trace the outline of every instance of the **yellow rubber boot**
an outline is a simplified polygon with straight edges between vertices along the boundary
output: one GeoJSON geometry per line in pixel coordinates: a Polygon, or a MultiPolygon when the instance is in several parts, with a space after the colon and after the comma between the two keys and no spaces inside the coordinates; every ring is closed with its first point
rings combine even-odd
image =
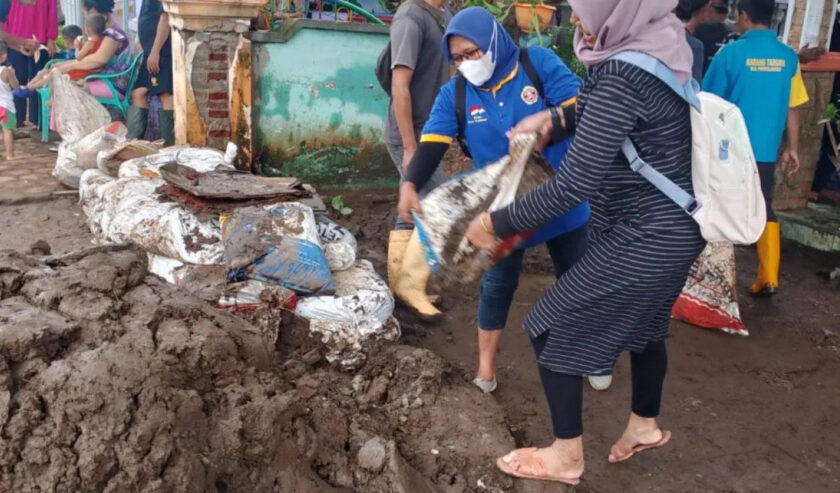
{"type": "Polygon", "coordinates": [[[767,222],[765,229],[756,246],[759,262],[756,282],[750,288],[750,294],[754,296],[763,297],[767,297],[775,295],[778,290],[778,277],[780,261],[780,230],[778,222],[767,222]]]}
{"type": "Polygon", "coordinates": [[[442,314],[432,303],[426,293],[426,289],[431,272],[430,272],[419,236],[415,230],[412,234],[405,249],[402,264],[393,289],[394,295],[414,311],[422,319],[428,321],[435,321],[441,318],[442,314]]]}
{"type": "Polygon", "coordinates": [[[392,292],[394,292],[396,283],[402,264],[405,252],[413,232],[413,230],[409,229],[407,230],[397,230],[391,231],[389,236],[387,273],[389,286],[392,292]]]}

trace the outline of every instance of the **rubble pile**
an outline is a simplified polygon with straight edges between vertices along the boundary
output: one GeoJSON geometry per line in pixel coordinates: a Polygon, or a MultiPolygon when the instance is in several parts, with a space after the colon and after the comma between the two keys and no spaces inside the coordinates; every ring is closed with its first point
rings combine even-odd
{"type": "Polygon", "coordinates": [[[513,482],[495,470],[491,459],[514,446],[497,403],[469,390],[462,378],[455,378],[440,358],[425,350],[391,344],[380,345],[355,375],[340,371],[325,362],[325,350],[299,322],[284,325],[277,344],[257,328],[147,273],[146,254],[135,247],[97,247],[63,256],[36,258],[9,251],[0,252],[0,439],[0,491],[112,492],[123,491],[165,492],[252,491],[332,492],[516,491],[513,482]]]}
{"type": "Polygon", "coordinates": [[[281,311],[293,312],[310,320],[312,333],[333,349],[328,359],[352,370],[367,358],[362,342],[373,339],[397,340],[401,332],[393,314],[394,300],[385,283],[369,265],[357,263],[355,237],[324,214],[326,209],[313,188],[294,178],[268,178],[235,171],[225,154],[213,149],[174,147],[147,154],[154,146],[133,144],[99,152],[100,168],[84,170],[79,180],[81,204],[89,226],[100,244],[131,244],[141,247],[148,255],[149,270],[168,282],[200,297],[213,296],[218,307],[237,312],[255,322],[276,339],[281,311]],[[303,301],[304,309],[296,310],[297,301],[303,301]]]}

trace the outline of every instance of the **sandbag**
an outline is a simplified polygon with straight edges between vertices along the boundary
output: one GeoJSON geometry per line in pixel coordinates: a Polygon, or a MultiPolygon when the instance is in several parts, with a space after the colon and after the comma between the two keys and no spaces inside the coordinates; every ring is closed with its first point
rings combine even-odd
{"type": "Polygon", "coordinates": [[[185,263],[203,265],[222,264],[223,249],[218,221],[211,217],[200,218],[190,211],[171,201],[163,201],[155,189],[161,184],[160,180],[137,178],[112,179],[97,169],[84,171],[80,183],[80,202],[87,219],[89,228],[99,243],[128,243],[137,245],[147,252],[172,258],[185,263]]]}
{"type": "Polygon", "coordinates": [[[224,243],[224,263],[231,271],[230,277],[238,281],[253,279],[278,284],[302,294],[331,293],[333,289],[332,278],[318,235],[318,228],[311,208],[302,204],[293,202],[264,207],[249,207],[237,209],[232,215],[225,217],[222,223],[222,236],[224,243]]]}
{"type": "Polygon", "coordinates": [[[80,187],[79,183],[81,174],[85,171],[77,166],[77,159],[74,146],[70,142],[63,141],[58,145],[56,163],[53,169],[52,174],[60,183],[68,187],[77,189],[80,187]]]}
{"type": "Polygon", "coordinates": [[[120,122],[115,122],[103,126],[76,142],[69,142],[63,141],[59,144],[56,163],[52,174],[64,185],[73,188],[79,188],[79,179],[84,170],[97,168],[97,154],[101,151],[109,150],[124,140],[127,133],[126,127],[120,122]]]}
{"type": "Polygon", "coordinates": [[[110,149],[99,151],[96,157],[96,163],[99,170],[113,177],[118,177],[120,167],[122,163],[130,160],[145,157],[160,152],[162,145],[162,141],[156,142],[149,142],[137,139],[123,142],[110,149]]]}
{"type": "Polygon", "coordinates": [[[77,161],[77,166],[83,170],[97,168],[97,154],[101,151],[109,150],[124,141],[127,134],[127,128],[122,122],[113,122],[98,129],[81,139],[75,143],[75,150],[77,161]]]}
{"type": "Polygon", "coordinates": [[[400,327],[398,321],[393,317],[394,301],[387,284],[375,271],[368,260],[360,260],[347,270],[334,273],[335,295],[306,297],[298,299],[294,314],[310,320],[310,330],[313,334],[318,335],[329,350],[325,357],[332,363],[336,363],[347,369],[357,368],[366,359],[361,343],[371,338],[393,341],[400,337],[400,327]]]}
{"type": "Polygon", "coordinates": [[[55,127],[63,142],[74,143],[111,122],[110,115],[105,107],[83,88],[75,84],[65,75],[57,71],[52,71],[49,77],[51,99],[54,116],[55,127]]]}
{"type": "Polygon", "coordinates": [[[526,239],[530,234],[524,234],[505,239],[494,252],[475,249],[466,239],[465,234],[470,222],[482,212],[498,210],[507,206],[514,200],[550,178],[552,170],[539,153],[535,150],[536,134],[517,134],[510,140],[510,154],[479,169],[455,177],[430,192],[421,202],[422,218],[415,214],[415,224],[431,270],[443,274],[446,280],[461,283],[470,283],[494,263],[511,252],[514,247],[526,239]]]}
{"type": "Polygon", "coordinates": [[[375,271],[371,263],[366,260],[360,260],[347,270],[334,273],[333,280],[335,288],[335,296],[317,296],[302,298],[298,301],[295,314],[313,321],[326,322],[346,325],[365,337],[375,334],[382,329],[383,324],[392,316],[394,308],[394,299],[387,284],[375,271]]]}
{"type": "Polygon", "coordinates": [[[740,317],[737,295],[735,257],[733,244],[726,242],[710,242],[694,263],[690,271],[688,279],[672,310],[672,318],[700,327],[719,330],[726,333],[745,336],[749,334],[740,317]]]}
{"type": "Polygon", "coordinates": [[[215,149],[184,146],[176,146],[163,149],[157,153],[123,162],[119,167],[118,175],[120,178],[139,177],[160,179],[159,169],[166,164],[174,163],[187,166],[199,172],[208,172],[217,170],[235,170],[233,166],[225,162],[224,154],[215,149]]]}
{"type": "Polygon", "coordinates": [[[327,215],[319,214],[315,216],[318,228],[318,232],[330,270],[334,272],[348,269],[355,263],[356,257],[357,243],[355,238],[350,231],[333,222],[327,215]]]}

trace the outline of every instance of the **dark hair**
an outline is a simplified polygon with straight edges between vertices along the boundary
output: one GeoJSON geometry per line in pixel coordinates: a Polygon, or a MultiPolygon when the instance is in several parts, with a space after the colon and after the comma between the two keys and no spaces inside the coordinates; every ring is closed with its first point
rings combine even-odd
{"type": "Polygon", "coordinates": [[[710,3],[710,0],[679,0],[678,4],[675,10],[676,17],[685,22],[690,20],[698,11],[710,3]]]}
{"type": "Polygon", "coordinates": [[[107,15],[113,13],[115,6],[115,0],[84,0],[83,7],[86,9],[93,10],[101,14],[107,15]]]}
{"type": "Polygon", "coordinates": [[[8,52],[8,45],[6,41],[0,39],[0,55],[6,55],[8,52]]]}
{"type": "Polygon", "coordinates": [[[94,14],[88,16],[85,21],[85,26],[92,31],[94,35],[98,36],[102,36],[105,31],[107,27],[107,20],[105,16],[100,14],[94,14]]]}
{"type": "Polygon", "coordinates": [[[749,18],[752,23],[762,25],[770,26],[775,10],[775,0],[739,0],[738,7],[739,12],[744,12],[749,18]]]}
{"type": "Polygon", "coordinates": [[[62,36],[66,38],[72,38],[74,39],[83,34],[82,30],[79,26],[73,25],[67,25],[63,27],[62,36]]]}

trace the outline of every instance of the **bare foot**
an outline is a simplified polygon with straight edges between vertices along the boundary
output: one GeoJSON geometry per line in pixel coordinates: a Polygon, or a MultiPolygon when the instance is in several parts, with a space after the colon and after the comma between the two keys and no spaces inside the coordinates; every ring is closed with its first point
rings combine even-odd
{"type": "Polygon", "coordinates": [[[5,158],[6,161],[10,161],[15,159],[16,156],[15,155],[7,154],[5,158]]]}

